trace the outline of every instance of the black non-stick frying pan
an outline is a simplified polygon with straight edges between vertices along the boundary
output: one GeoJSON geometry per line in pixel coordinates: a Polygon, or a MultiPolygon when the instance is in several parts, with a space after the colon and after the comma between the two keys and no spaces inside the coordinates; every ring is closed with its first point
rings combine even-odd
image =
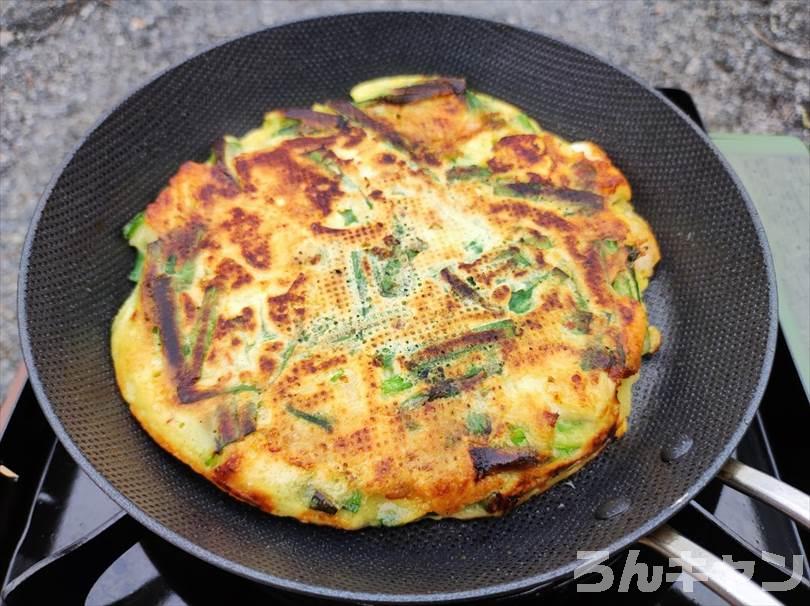
{"type": "Polygon", "coordinates": [[[19,310],[24,354],[39,401],[61,441],[86,472],[139,523],[196,556],[261,583],[331,597],[373,601],[432,601],[494,596],[560,580],[575,569],[577,551],[619,550],[659,527],[718,473],[752,419],[767,379],[775,345],[777,317],[773,271],[762,227],[745,192],[706,137],[666,100],[633,77],[584,52],[548,38],[500,24],[457,16],[414,13],[372,13],[314,19],[258,32],[211,49],[162,74],[126,99],[85,138],[43,196],[26,242],[19,286],[19,310]],[[184,160],[206,158],[212,143],[225,133],[241,133],[261,122],[263,111],[342,96],[358,81],[383,75],[419,72],[466,76],[469,86],[517,104],[549,130],[571,140],[593,140],[604,147],[632,184],[636,208],[652,224],[664,257],[645,296],[651,318],[664,335],[663,348],[643,364],[628,434],[566,484],[533,499],[504,518],[473,521],[425,521],[400,528],[345,532],[272,517],[230,498],[162,451],[135,422],[116,388],[108,345],[111,320],[132,286],[126,279],[134,255],[120,235],[121,225],[153,199],[184,160]]]}

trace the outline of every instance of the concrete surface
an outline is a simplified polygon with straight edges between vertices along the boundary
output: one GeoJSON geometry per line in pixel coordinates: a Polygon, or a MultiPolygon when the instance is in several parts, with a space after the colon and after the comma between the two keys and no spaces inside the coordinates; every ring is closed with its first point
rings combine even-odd
{"type": "Polygon", "coordinates": [[[244,0],[175,2],[63,0],[0,0],[0,394],[5,389],[19,355],[16,321],[16,278],[20,249],[34,205],[59,163],[93,122],[138,83],[207,46],[245,32],[293,20],[338,12],[391,9],[423,9],[480,16],[551,34],[584,47],[632,71],[653,85],[683,87],[693,94],[710,130],[793,134],[810,143],[810,8],[800,1],[715,2],[623,1],[502,1],[376,2],[337,0],[333,1],[261,2],[244,0]]]}

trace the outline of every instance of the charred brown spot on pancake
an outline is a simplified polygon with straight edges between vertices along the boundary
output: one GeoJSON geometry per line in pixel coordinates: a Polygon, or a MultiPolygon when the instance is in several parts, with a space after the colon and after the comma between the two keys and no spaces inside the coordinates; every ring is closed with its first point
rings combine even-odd
{"type": "Polygon", "coordinates": [[[424,362],[436,358],[461,350],[480,345],[496,342],[504,337],[504,332],[495,329],[469,333],[437,344],[426,346],[410,359],[405,362],[406,369],[412,370],[424,362]]]}
{"type": "Polygon", "coordinates": [[[406,150],[410,147],[403,138],[393,129],[383,122],[373,119],[349,102],[341,100],[328,101],[328,105],[333,109],[350,120],[355,122],[376,132],[396,146],[406,150]]]}
{"type": "Polygon", "coordinates": [[[179,297],[184,314],[184,318],[188,321],[193,321],[196,315],[197,306],[192,299],[190,295],[186,292],[181,292],[179,297]]]}
{"type": "Polygon", "coordinates": [[[218,288],[225,288],[231,290],[235,290],[245,285],[250,284],[253,280],[253,276],[249,273],[237,262],[228,258],[226,258],[219,262],[216,268],[214,278],[211,283],[218,288]]]}
{"type": "Polygon", "coordinates": [[[472,447],[468,450],[475,474],[475,480],[478,481],[491,474],[500,472],[524,469],[538,465],[541,461],[540,456],[534,451],[527,449],[510,449],[486,447],[472,447]]]}
{"type": "Polygon", "coordinates": [[[260,231],[262,221],[259,216],[248,212],[238,207],[230,210],[230,218],[222,223],[221,227],[228,232],[231,241],[238,245],[245,260],[254,267],[260,269],[269,269],[270,257],[269,245],[264,235],[260,231]]]}
{"type": "Polygon", "coordinates": [[[266,356],[262,356],[259,360],[259,367],[263,374],[268,375],[272,374],[276,367],[276,363],[274,359],[270,357],[266,356]]]}
{"type": "Polygon", "coordinates": [[[533,135],[525,134],[520,135],[513,135],[501,138],[494,146],[493,150],[496,154],[506,152],[506,157],[512,157],[518,160],[525,165],[530,165],[535,163],[539,160],[544,147],[542,141],[533,135]]]}
{"type": "Polygon", "coordinates": [[[505,213],[517,217],[525,217],[531,219],[536,226],[542,228],[548,228],[566,232],[573,230],[573,226],[570,222],[554,213],[544,210],[535,208],[525,203],[519,202],[514,202],[510,203],[498,203],[490,205],[490,209],[493,214],[505,213]]]}
{"type": "Polygon", "coordinates": [[[231,332],[238,331],[246,331],[251,332],[255,330],[256,324],[254,317],[254,310],[250,307],[244,307],[240,314],[232,318],[218,318],[214,334],[214,339],[220,339],[231,332]]]}
{"type": "Polygon", "coordinates": [[[304,372],[311,373],[323,372],[347,363],[347,357],[342,354],[337,356],[332,357],[322,360],[311,358],[302,361],[299,366],[304,372]]]}
{"type": "Polygon", "coordinates": [[[548,312],[554,309],[562,309],[564,306],[559,297],[558,292],[554,291],[543,295],[542,298],[541,308],[543,311],[548,312]]]}
{"type": "Polygon", "coordinates": [[[335,440],[335,448],[339,450],[344,450],[359,453],[373,451],[374,445],[371,429],[366,426],[348,435],[340,436],[335,440]]]}
{"type": "Polygon", "coordinates": [[[377,200],[379,200],[383,198],[383,193],[380,189],[376,189],[372,191],[371,191],[369,195],[372,199],[377,200]]]}
{"type": "Polygon", "coordinates": [[[197,251],[205,229],[203,222],[199,217],[195,216],[189,219],[188,223],[171,231],[161,242],[162,251],[166,258],[173,256],[179,261],[193,257],[197,251]]]}
{"type": "Polygon", "coordinates": [[[375,464],[374,471],[376,480],[379,481],[386,479],[391,473],[393,465],[393,461],[390,457],[386,457],[375,464]]]}
{"type": "Polygon", "coordinates": [[[238,453],[233,453],[226,458],[226,460],[219,464],[213,471],[213,477],[214,481],[220,484],[227,484],[234,474],[238,471],[241,466],[242,455],[238,453]]]}
{"type": "Polygon", "coordinates": [[[344,122],[340,116],[315,111],[305,108],[291,108],[283,110],[284,115],[288,118],[300,121],[307,125],[320,128],[335,129],[340,128],[344,122]]]}
{"type": "Polygon", "coordinates": [[[325,216],[331,212],[332,204],[332,200],[338,197],[343,193],[339,186],[339,181],[322,175],[311,175],[305,189],[305,191],[308,197],[321,212],[325,216]]]}
{"type": "Polygon", "coordinates": [[[490,495],[480,503],[489,514],[504,514],[509,512],[518,504],[519,498],[516,496],[506,496],[499,492],[495,492],[490,495]]]}
{"type": "Polygon", "coordinates": [[[213,202],[218,197],[229,199],[237,196],[240,192],[240,187],[223,167],[219,165],[211,166],[211,176],[213,183],[205,184],[199,191],[197,196],[200,201],[206,204],[213,202]]]}
{"type": "Polygon", "coordinates": [[[380,163],[388,165],[392,164],[396,162],[396,157],[389,153],[384,153],[377,156],[380,163]]]}
{"type": "Polygon", "coordinates": [[[505,285],[501,285],[494,290],[492,294],[493,299],[497,301],[502,303],[506,301],[510,294],[510,288],[505,285]]]}
{"type": "Polygon", "coordinates": [[[441,96],[454,94],[459,95],[465,91],[466,87],[466,81],[462,78],[440,78],[430,81],[396,89],[386,96],[382,97],[382,101],[394,104],[405,104],[441,96]]]}
{"type": "Polygon", "coordinates": [[[597,170],[591,162],[585,159],[576,162],[572,167],[572,172],[576,177],[580,186],[588,189],[594,186],[597,175],[597,170]]]}
{"type": "Polygon", "coordinates": [[[288,326],[296,322],[300,322],[305,317],[305,303],[306,301],[304,293],[306,278],[304,274],[299,274],[284,294],[268,297],[268,310],[269,316],[277,325],[288,326]]]}
{"type": "Polygon", "coordinates": [[[149,270],[152,275],[145,283],[147,291],[154,302],[161,336],[161,343],[167,360],[178,380],[182,372],[184,363],[176,321],[176,315],[171,278],[165,275],[154,276],[154,267],[149,270]]]}

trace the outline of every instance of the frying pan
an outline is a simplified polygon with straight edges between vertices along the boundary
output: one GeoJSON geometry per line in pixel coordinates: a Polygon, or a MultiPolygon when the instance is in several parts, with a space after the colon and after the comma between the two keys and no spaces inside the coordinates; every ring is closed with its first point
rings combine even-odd
{"type": "Polygon", "coordinates": [[[777,316],[773,270],[762,227],[745,192],[713,146],[674,106],[630,75],[582,51],[546,37],[504,25],[458,16],[418,13],[368,13],[313,19],[254,33],[209,50],[165,72],[127,98],[92,130],[64,165],[39,204],[24,248],[19,287],[19,313],[24,355],[37,396],[59,439],[92,479],[140,524],[197,557],[261,583],[326,597],[371,601],[437,601],[492,597],[568,578],[577,565],[576,550],[615,552],[644,537],[664,549],[669,535],[652,533],[716,475],[752,419],[766,383],[775,346],[777,316]],[[225,133],[241,133],[261,122],[263,111],[342,96],[358,81],[383,75],[424,72],[466,76],[469,86],[521,106],[547,129],[571,140],[593,140],[602,145],[632,183],[636,208],[653,225],[664,257],[645,297],[651,320],[665,335],[661,350],[645,362],[635,393],[629,433],[566,484],[533,499],[504,518],[472,521],[425,521],[394,529],[372,528],[350,533],[269,516],[230,498],[162,451],[134,421],[116,387],[108,345],[111,320],[132,287],[126,278],[134,256],[120,234],[121,225],[153,199],[184,160],[205,158],[213,142],[225,133]]]}

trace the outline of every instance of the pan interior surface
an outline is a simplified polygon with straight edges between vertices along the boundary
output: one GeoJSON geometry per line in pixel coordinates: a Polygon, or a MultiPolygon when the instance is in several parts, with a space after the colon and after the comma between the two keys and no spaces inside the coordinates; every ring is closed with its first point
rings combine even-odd
{"type": "Polygon", "coordinates": [[[591,56],[543,36],[484,21],[444,15],[412,13],[370,13],[306,21],[256,33],[208,51],[163,74],[123,102],[83,142],[46,195],[28,239],[21,273],[20,314],[25,356],[42,405],[64,444],[96,481],[143,524],[202,558],[262,582],[334,597],[385,600],[457,599],[505,592],[550,581],[574,569],[577,550],[618,549],[666,519],[685,498],[695,493],[730,453],[756,408],[773,351],[776,321],[771,269],[761,230],[742,191],[704,137],[661,98],[629,76],[591,56]],[[635,385],[629,432],[572,480],[532,500],[505,518],[470,521],[426,521],[397,529],[373,528],[351,533],[274,518],[230,499],[156,446],[132,418],[116,387],[108,345],[111,319],[131,289],[125,278],[134,256],[120,234],[120,225],[153,199],[184,160],[203,159],[221,134],[246,132],[271,107],[306,106],[318,99],[343,97],[355,82],[395,73],[437,73],[465,76],[470,86],[518,105],[545,128],[570,140],[591,140],[603,147],[632,184],[635,206],[655,230],[664,258],[645,297],[651,323],[662,329],[663,348],[644,364],[641,380],[635,385]],[[691,450],[674,464],[661,461],[661,446],[683,434],[695,441],[691,450]],[[631,508],[610,520],[597,520],[593,510],[612,497],[629,499],[631,508]]]}

